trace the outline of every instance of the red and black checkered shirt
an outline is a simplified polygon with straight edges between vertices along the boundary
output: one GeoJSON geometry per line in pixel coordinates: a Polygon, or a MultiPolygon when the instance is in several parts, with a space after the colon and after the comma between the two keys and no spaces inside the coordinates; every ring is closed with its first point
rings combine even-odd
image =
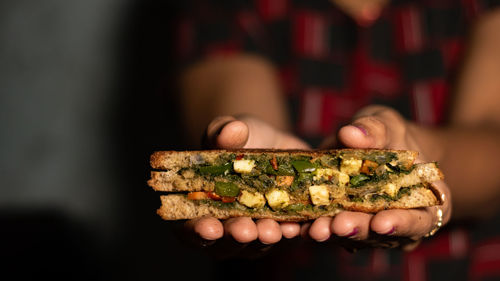
{"type": "MultiPolygon", "coordinates": [[[[244,52],[263,56],[276,65],[293,117],[295,132],[314,145],[344,124],[362,107],[371,104],[384,104],[396,109],[407,118],[423,124],[438,125],[446,122],[447,105],[452,95],[451,88],[459,64],[463,56],[465,36],[471,24],[482,12],[500,3],[492,0],[459,0],[416,1],[402,0],[392,1],[382,12],[379,18],[369,26],[361,26],[340,11],[329,0],[227,0],[223,1],[190,1],[179,22],[177,42],[178,56],[183,64],[209,56],[221,56],[244,52]]],[[[275,264],[281,275],[270,274],[279,279],[325,278],[340,280],[500,280],[500,239],[498,227],[474,227],[472,234],[459,227],[450,227],[409,253],[384,250],[364,251],[354,254],[323,247],[299,247],[284,257],[266,260],[266,264],[275,264]]],[[[253,267],[248,274],[255,274],[253,267]]]]}

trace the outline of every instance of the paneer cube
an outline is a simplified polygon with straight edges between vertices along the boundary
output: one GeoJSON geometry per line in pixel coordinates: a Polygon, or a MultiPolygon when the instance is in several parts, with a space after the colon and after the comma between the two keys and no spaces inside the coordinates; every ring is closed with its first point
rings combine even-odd
{"type": "Polygon", "coordinates": [[[255,166],[255,160],[252,160],[242,159],[240,160],[234,160],[233,165],[234,170],[239,173],[250,173],[255,166]]]}
{"type": "Polygon", "coordinates": [[[238,198],[238,201],[242,204],[250,208],[260,208],[264,206],[266,201],[265,200],[264,196],[260,193],[256,192],[254,193],[244,190],[242,190],[238,198]]]}
{"type": "Polygon", "coordinates": [[[313,180],[318,180],[322,179],[327,180],[334,175],[334,170],[329,168],[317,168],[313,173],[313,180]]]}
{"type": "Polygon", "coordinates": [[[326,185],[314,185],[309,187],[309,191],[312,203],[315,205],[328,205],[330,204],[329,191],[326,185]]]}
{"type": "Polygon", "coordinates": [[[265,194],[265,196],[270,207],[274,210],[278,210],[283,208],[289,205],[290,203],[290,199],[288,194],[286,191],[274,188],[273,188],[265,194]]]}
{"type": "Polygon", "coordinates": [[[341,172],[336,172],[335,175],[338,181],[338,185],[341,187],[346,187],[350,180],[350,178],[348,174],[341,172]]]}
{"type": "Polygon", "coordinates": [[[294,178],[294,176],[276,176],[276,185],[279,186],[291,186],[293,182],[294,178]]]}
{"type": "Polygon", "coordinates": [[[389,183],[381,187],[381,191],[392,197],[395,197],[399,191],[400,187],[392,183],[389,183]]]}
{"type": "Polygon", "coordinates": [[[340,187],[344,187],[348,184],[350,179],[348,174],[339,171],[335,169],[326,168],[320,168],[313,172],[314,173],[313,180],[326,179],[331,179],[329,178],[335,179],[340,187]]]}
{"type": "Polygon", "coordinates": [[[352,175],[359,174],[359,172],[362,166],[363,161],[360,159],[342,159],[340,169],[340,171],[349,175],[352,175]]]}

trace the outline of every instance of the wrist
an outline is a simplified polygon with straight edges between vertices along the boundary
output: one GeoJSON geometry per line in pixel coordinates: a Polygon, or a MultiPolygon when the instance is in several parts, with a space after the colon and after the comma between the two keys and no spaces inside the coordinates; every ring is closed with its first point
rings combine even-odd
{"type": "Polygon", "coordinates": [[[417,124],[411,121],[406,121],[408,130],[407,134],[409,139],[408,142],[413,143],[412,147],[420,153],[420,157],[430,161],[441,163],[444,158],[445,153],[446,149],[446,139],[443,130],[427,126],[417,124]]]}

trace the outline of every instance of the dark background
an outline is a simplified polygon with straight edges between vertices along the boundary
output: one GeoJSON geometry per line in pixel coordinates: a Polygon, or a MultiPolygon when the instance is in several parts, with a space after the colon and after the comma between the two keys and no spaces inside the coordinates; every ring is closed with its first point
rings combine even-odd
{"type": "MultiPolygon", "coordinates": [[[[283,242],[264,258],[256,260],[217,260],[203,251],[184,245],[174,231],[178,224],[162,221],[155,213],[160,204],[159,195],[146,185],[149,174],[149,156],[153,150],[186,149],[182,136],[182,121],[177,111],[175,76],[178,72],[174,57],[173,24],[179,11],[186,8],[181,1],[149,0],[0,0],[0,258],[0,280],[167,280],[171,279],[194,280],[256,280],[265,279],[284,280],[286,276],[266,275],[273,263],[269,263],[284,248],[297,245],[295,240],[283,242]]],[[[339,263],[331,262],[331,248],[313,244],[313,248],[325,258],[311,262],[322,267],[323,272],[304,269],[294,280],[319,279],[331,274],[339,263]]],[[[498,219],[493,223],[484,224],[472,234],[474,239],[485,238],[498,234],[498,219]]],[[[286,273],[290,260],[302,260],[297,255],[278,262],[286,273]]],[[[466,266],[458,267],[450,263],[457,270],[467,270],[466,266]]]]}
{"type": "Polygon", "coordinates": [[[182,123],[176,111],[174,79],[176,71],[173,61],[172,24],[180,7],[179,1],[143,1],[95,0],[77,1],[55,0],[38,1],[20,0],[2,0],[0,5],[0,254],[4,261],[0,271],[0,280],[60,280],[155,280],[176,278],[197,279],[211,277],[213,260],[198,250],[181,245],[173,230],[174,225],[161,220],[155,213],[160,204],[159,196],[146,185],[149,174],[149,155],[153,150],[186,148],[181,138],[182,123]]]}

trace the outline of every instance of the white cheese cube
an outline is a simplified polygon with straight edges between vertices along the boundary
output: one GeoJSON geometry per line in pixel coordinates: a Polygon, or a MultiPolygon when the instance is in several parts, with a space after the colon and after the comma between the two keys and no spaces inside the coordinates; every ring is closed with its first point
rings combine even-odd
{"type": "Polygon", "coordinates": [[[234,170],[239,173],[250,173],[255,166],[255,160],[250,160],[242,159],[240,160],[234,160],[233,165],[234,170]]]}
{"type": "Polygon", "coordinates": [[[400,187],[392,183],[389,183],[381,187],[381,191],[392,197],[396,196],[399,191],[400,187]]]}
{"type": "Polygon", "coordinates": [[[312,203],[315,205],[326,205],[330,204],[329,192],[327,187],[323,185],[314,185],[309,187],[309,191],[312,203]]]}
{"type": "Polygon", "coordinates": [[[269,205],[272,209],[277,210],[285,207],[289,205],[290,203],[289,195],[286,191],[277,189],[272,189],[265,194],[265,196],[269,205]]]}
{"type": "Polygon", "coordinates": [[[334,170],[329,168],[317,168],[313,173],[313,180],[318,180],[323,179],[327,180],[330,178],[328,177],[333,177],[334,173],[334,170]]]}
{"type": "Polygon", "coordinates": [[[363,161],[360,159],[342,159],[340,169],[340,171],[349,175],[359,174],[359,171],[362,166],[363,161]]]}
{"type": "Polygon", "coordinates": [[[349,175],[345,173],[341,172],[336,172],[335,175],[335,177],[338,181],[338,185],[341,187],[345,187],[349,183],[350,179],[349,175]]]}
{"type": "Polygon", "coordinates": [[[257,193],[252,193],[248,191],[244,190],[242,190],[238,199],[239,202],[244,205],[251,208],[260,208],[264,206],[266,201],[265,200],[264,196],[260,193],[256,192],[257,193]]]}
{"type": "Polygon", "coordinates": [[[346,187],[350,180],[349,174],[344,173],[337,170],[326,168],[328,169],[320,168],[313,172],[314,173],[313,180],[328,179],[331,177],[336,181],[337,181],[339,186],[342,187],[346,187]]]}

